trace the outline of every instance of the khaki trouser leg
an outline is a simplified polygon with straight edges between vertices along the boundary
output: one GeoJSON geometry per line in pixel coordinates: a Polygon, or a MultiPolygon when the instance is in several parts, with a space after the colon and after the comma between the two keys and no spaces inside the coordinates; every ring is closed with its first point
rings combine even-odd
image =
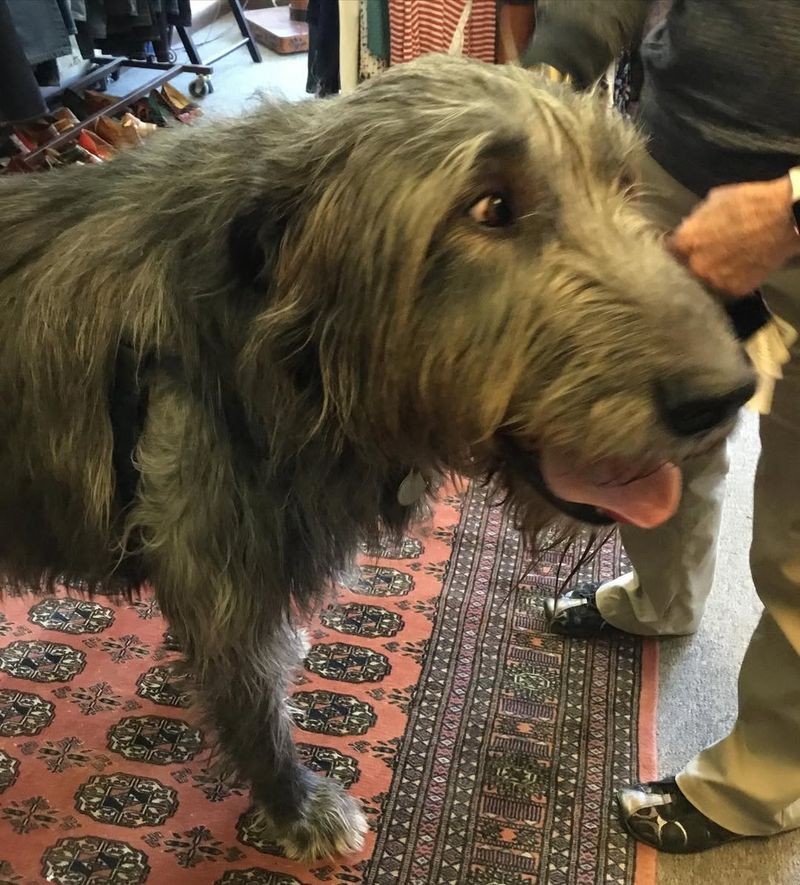
{"type": "Polygon", "coordinates": [[[711,454],[695,460],[683,469],[683,493],[679,510],[671,520],[655,530],[641,530],[625,526],[621,531],[623,544],[635,568],[635,579],[609,582],[598,590],[597,605],[604,619],[619,629],[639,635],[676,635],[692,633],[697,629],[713,582],[717,545],[728,460],[726,446],[721,446],[711,454]]]}
{"type": "MultiPolygon", "coordinates": [[[[672,519],[659,528],[645,531],[634,527],[623,527],[621,531],[623,543],[637,574],[605,585],[597,593],[597,605],[605,620],[623,631],[644,635],[666,635],[691,633],[697,629],[713,581],[717,542],[728,462],[726,447],[722,446],[715,451],[686,465],[683,472],[684,490],[679,510],[672,519]]],[[[657,224],[667,230],[673,229],[696,206],[697,197],[674,180],[651,159],[643,171],[648,195],[645,199],[645,209],[657,224]]]]}
{"type": "MultiPolygon", "coordinates": [[[[761,420],[762,451],[756,478],[751,566],[754,582],[765,609],[749,645],[740,673],[738,718],[730,735],[694,758],[677,780],[689,800],[714,821],[739,834],[766,835],[800,826],[800,345],[795,345],[793,359],[776,389],[772,412],[761,420]]],[[[778,273],[765,290],[767,300],[777,313],[800,329],[800,267],[778,273]]]]}

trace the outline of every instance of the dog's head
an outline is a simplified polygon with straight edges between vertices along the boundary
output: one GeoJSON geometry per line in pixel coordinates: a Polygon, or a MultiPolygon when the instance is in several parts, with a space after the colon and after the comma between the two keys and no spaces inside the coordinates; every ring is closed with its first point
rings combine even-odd
{"type": "MultiPolygon", "coordinates": [[[[605,508],[644,525],[675,500],[677,479],[673,467],[727,435],[738,408],[752,393],[752,373],[723,310],[669,254],[633,194],[643,147],[633,129],[611,114],[597,95],[576,95],[523,70],[436,56],[393,69],[349,95],[317,106],[300,142],[302,186],[294,190],[282,229],[269,307],[254,321],[248,355],[267,352],[286,366],[306,406],[317,408],[318,426],[336,426],[346,438],[390,462],[498,476],[525,508],[544,497],[569,499],[573,473],[610,488],[628,487],[627,499],[639,504],[605,508]]],[[[588,508],[576,515],[601,519],[602,512],[588,508]]]]}

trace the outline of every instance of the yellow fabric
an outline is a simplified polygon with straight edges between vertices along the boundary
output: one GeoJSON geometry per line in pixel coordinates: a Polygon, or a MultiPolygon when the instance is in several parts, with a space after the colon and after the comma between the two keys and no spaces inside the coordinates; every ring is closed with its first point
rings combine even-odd
{"type": "Polygon", "coordinates": [[[570,76],[549,65],[543,64],[532,67],[531,70],[540,74],[550,81],[568,83],[572,82],[570,76]]]}
{"type": "Polygon", "coordinates": [[[756,394],[748,404],[749,409],[763,415],[770,414],[775,383],[783,377],[783,366],[790,360],[790,350],[798,337],[798,333],[790,324],[773,314],[773,319],[749,340],[746,346],[746,350],[755,368],[758,378],[756,394]]]}

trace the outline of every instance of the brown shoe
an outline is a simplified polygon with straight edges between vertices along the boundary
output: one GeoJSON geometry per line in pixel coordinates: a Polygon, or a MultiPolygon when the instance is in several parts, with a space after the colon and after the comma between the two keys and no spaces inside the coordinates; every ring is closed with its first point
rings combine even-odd
{"type": "Polygon", "coordinates": [[[131,126],[123,127],[122,122],[104,116],[97,119],[92,126],[92,130],[106,142],[116,149],[137,146],[142,143],[142,138],[139,132],[131,126]]]}

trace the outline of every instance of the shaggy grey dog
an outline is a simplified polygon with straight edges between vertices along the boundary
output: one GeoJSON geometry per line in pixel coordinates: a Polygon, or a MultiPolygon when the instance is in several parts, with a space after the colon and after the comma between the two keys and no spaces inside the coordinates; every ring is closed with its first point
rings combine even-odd
{"type": "Polygon", "coordinates": [[[592,518],[601,512],[567,506],[543,482],[539,462],[547,451],[567,452],[577,466],[608,456],[628,465],[679,462],[725,436],[751,377],[722,310],[667,254],[627,190],[641,149],[636,137],[594,97],[573,95],[520,70],[431,56],[390,72],[345,97],[325,102],[270,104],[248,118],[167,135],[102,167],[10,178],[0,186],[0,561],[7,581],[45,586],[63,578],[107,590],[131,591],[148,580],[184,650],[223,751],[251,786],[265,826],[290,856],[306,858],[358,849],[366,826],[358,805],[331,779],[318,779],[297,763],[286,700],[299,654],[296,619],[318,605],[361,541],[403,529],[414,515],[421,478],[449,472],[494,479],[530,539],[562,509],[592,518]]]}

